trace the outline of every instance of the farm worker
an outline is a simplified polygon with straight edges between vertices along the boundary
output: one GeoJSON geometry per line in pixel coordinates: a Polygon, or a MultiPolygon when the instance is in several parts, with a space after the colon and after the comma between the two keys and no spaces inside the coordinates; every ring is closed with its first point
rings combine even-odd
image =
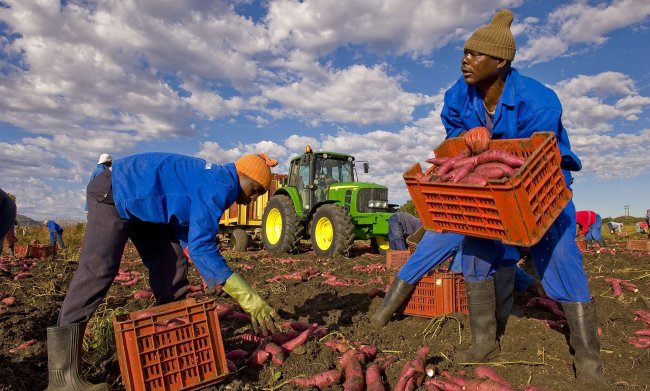
{"type": "Polygon", "coordinates": [[[45,220],[43,225],[46,225],[49,232],[50,240],[50,245],[55,245],[57,242],[63,251],[65,246],[62,235],[63,233],[63,228],[57,223],[53,220],[45,220]]]}
{"type": "MultiPolygon", "coordinates": [[[[567,187],[571,182],[571,171],[580,171],[581,161],[571,150],[567,132],[562,123],[562,107],[556,94],[539,82],[521,75],[511,66],[516,50],[514,37],[510,30],[513,14],[508,10],[499,10],[490,23],[477,29],[466,41],[460,63],[462,75],[445,94],[441,117],[448,138],[462,136],[472,151],[478,154],[488,147],[489,139],[530,138],[536,131],[553,131],[559,147],[562,170],[567,187]]],[[[541,282],[548,296],[561,302],[567,317],[570,331],[570,344],[575,351],[574,366],[578,380],[587,383],[604,383],[595,305],[591,299],[580,251],[575,240],[575,206],[570,200],[565,208],[551,226],[538,244],[530,248],[530,253],[541,278],[541,282]]],[[[496,274],[500,268],[504,245],[498,241],[466,236],[463,240],[462,268],[467,287],[469,315],[472,332],[472,347],[467,351],[459,352],[453,359],[458,362],[477,362],[487,360],[500,349],[497,337],[496,300],[494,287],[496,274]]]]}
{"type": "Polygon", "coordinates": [[[617,232],[621,233],[623,224],[617,222],[611,221],[607,223],[611,234],[613,234],[616,232],[617,232]]]}
{"type": "MultiPolygon", "coordinates": [[[[91,175],[90,180],[91,181],[100,173],[106,169],[110,169],[112,164],[112,156],[108,154],[102,153],[99,158],[95,169],[91,175]]],[[[87,200],[84,209],[86,213],[88,210],[88,205],[87,200]]]]}
{"type": "Polygon", "coordinates": [[[635,232],[643,234],[648,232],[648,224],[645,222],[637,222],[635,225],[635,232]]]}
{"type": "MultiPolygon", "coordinates": [[[[414,252],[400,269],[389,289],[381,305],[371,317],[371,322],[378,327],[382,327],[386,325],[394,313],[404,302],[415,288],[418,281],[427,273],[451,257],[454,257],[449,268],[449,272],[461,272],[461,250],[463,235],[451,233],[441,233],[425,230],[414,252]]],[[[512,309],[513,301],[512,290],[528,291],[535,295],[539,295],[542,290],[537,281],[530,275],[516,265],[520,258],[519,251],[513,246],[505,246],[503,257],[503,265],[495,276],[498,289],[494,291],[501,298],[497,302],[498,326],[501,335],[505,329],[508,317],[512,309]]],[[[413,237],[409,237],[409,241],[413,241],[413,237]]]]}
{"type": "MultiPolygon", "coordinates": [[[[17,221],[14,217],[14,221],[11,225],[9,229],[6,234],[3,241],[1,234],[0,237],[0,245],[3,253],[4,250],[4,242],[6,241],[9,251],[13,257],[15,253],[14,247],[17,240],[15,233],[15,227],[19,225],[17,221]]],[[[16,197],[12,194],[6,193],[10,200],[13,202],[14,206],[16,205],[16,197]]]]}
{"type": "Polygon", "coordinates": [[[587,248],[590,248],[593,240],[597,241],[601,247],[606,246],[602,237],[602,223],[601,216],[593,211],[587,210],[582,211],[577,211],[575,216],[576,222],[580,230],[579,234],[585,236],[586,244],[587,248]]]}
{"type": "MultiPolygon", "coordinates": [[[[263,154],[243,156],[233,163],[218,165],[198,158],[168,153],[146,153],[115,159],[112,170],[103,170],[87,185],[88,219],[78,266],[60,311],[57,327],[48,328],[48,359],[50,375],[50,389],[59,389],[55,379],[65,379],[65,389],[84,389],[78,370],[81,341],[86,324],[105,296],[118,272],[121,257],[128,239],[132,241],[149,271],[149,282],[159,305],[182,298],[188,291],[187,262],[182,250],[187,242],[192,260],[210,289],[222,284],[223,291],[232,296],[251,317],[254,331],[261,329],[264,334],[275,330],[274,321],[279,320],[276,312],[236,273],[227,264],[214,241],[222,213],[234,203],[248,204],[267,191],[271,183],[271,168],[278,163],[263,154]]],[[[106,385],[99,385],[92,390],[108,389],[106,385]]]]}
{"type": "MultiPolygon", "coordinates": [[[[646,222],[649,227],[650,225],[650,210],[649,208],[646,212],[646,222]]],[[[648,237],[650,240],[650,229],[648,232],[648,237]]]]}
{"type": "Polygon", "coordinates": [[[390,250],[403,250],[407,249],[406,238],[414,233],[423,226],[419,218],[408,213],[402,212],[396,212],[388,220],[389,227],[388,238],[390,250]]]}
{"type": "MultiPolygon", "coordinates": [[[[16,209],[15,198],[13,198],[7,193],[0,189],[0,246],[4,243],[5,238],[8,233],[13,230],[14,225],[16,221],[16,209]]],[[[11,245],[12,255],[13,253],[13,245],[11,245]]]]}

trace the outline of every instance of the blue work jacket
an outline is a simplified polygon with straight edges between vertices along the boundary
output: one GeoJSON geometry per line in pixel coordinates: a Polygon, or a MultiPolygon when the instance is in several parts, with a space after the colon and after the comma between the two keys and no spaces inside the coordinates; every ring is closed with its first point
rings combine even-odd
{"type": "Polygon", "coordinates": [[[225,210],[236,201],[240,189],[238,176],[234,164],[217,165],[198,158],[168,153],[145,153],[118,159],[113,162],[112,176],[113,196],[116,208],[120,216],[125,219],[161,224],[170,224],[175,227],[178,239],[183,246],[187,243],[190,256],[209,288],[224,283],[233,273],[218,249],[214,239],[219,227],[219,220],[225,210]]]}
{"type": "Polygon", "coordinates": [[[47,227],[49,232],[51,233],[55,233],[60,232],[63,230],[61,226],[56,223],[56,222],[52,220],[48,220],[47,223],[47,227]]]}
{"type": "MultiPolygon", "coordinates": [[[[564,170],[579,171],[582,166],[580,160],[571,150],[567,132],[561,121],[562,107],[558,97],[552,90],[533,79],[520,75],[516,69],[512,68],[508,74],[503,92],[496,107],[494,117],[494,127],[491,139],[498,139],[529,138],[534,132],[543,131],[550,131],[555,133],[562,159],[561,166],[564,170]]],[[[480,91],[477,87],[467,84],[461,76],[453,86],[445,93],[444,106],[441,115],[442,122],[447,131],[447,137],[458,137],[463,132],[478,126],[486,126],[485,109],[480,91]]],[[[571,174],[565,171],[565,177],[568,181],[571,174]]]]}

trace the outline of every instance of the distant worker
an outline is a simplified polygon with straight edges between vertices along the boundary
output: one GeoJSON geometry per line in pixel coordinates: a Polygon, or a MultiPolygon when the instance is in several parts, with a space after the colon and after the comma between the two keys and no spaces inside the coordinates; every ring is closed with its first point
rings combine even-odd
{"type": "Polygon", "coordinates": [[[189,255],[209,289],[222,285],[223,291],[235,299],[250,316],[255,333],[261,332],[265,335],[276,331],[275,322],[280,320],[277,313],[238,273],[234,273],[221,253],[214,240],[219,228],[219,220],[222,213],[235,203],[246,205],[267,192],[271,184],[271,170],[278,162],[263,154],[244,156],[232,163],[221,165],[193,157],[169,153],[144,153],[117,159],[111,170],[103,170],[87,185],[88,221],[78,265],[60,311],[56,327],[47,327],[48,369],[51,389],[82,390],[109,390],[106,384],[90,387],[81,377],[79,369],[81,349],[85,326],[104,299],[118,273],[127,240],[132,241],[149,273],[149,281],[158,305],[182,299],[188,293],[187,260],[182,250],[187,244],[189,255]]]}
{"type": "Polygon", "coordinates": [[[576,211],[576,223],[580,231],[580,235],[585,235],[586,244],[587,248],[591,248],[593,239],[598,242],[601,247],[605,247],[605,243],[602,237],[602,223],[601,216],[593,211],[588,210],[576,211]]]}
{"type": "Polygon", "coordinates": [[[49,232],[50,240],[50,245],[54,246],[57,242],[63,251],[65,246],[63,239],[63,228],[57,223],[53,220],[45,220],[43,224],[47,226],[49,232]]]}
{"type": "Polygon", "coordinates": [[[16,205],[14,201],[9,194],[5,193],[1,188],[0,190],[0,245],[4,243],[5,237],[9,231],[13,229],[16,219],[16,205]]]}
{"type": "MultiPolygon", "coordinates": [[[[14,222],[9,230],[6,234],[4,241],[0,240],[0,247],[5,245],[2,243],[6,242],[11,255],[15,257],[15,252],[14,247],[17,240],[15,232],[15,228],[18,224],[17,220],[14,219],[14,222]]],[[[16,197],[12,194],[6,193],[14,204],[15,206],[16,197]]],[[[4,246],[1,252],[5,251],[4,250],[4,246]]]]}
{"type": "MultiPolygon", "coordinates": [[[[646,212],[646,222],[649,227],[650,225],[650,210],[649,208],[646,212]]],[[[650,239],[650,229],[648,229],[648,239],[650,239]]]]}
{"type": "MultiPolygon", "coordinates": [[[[91,176],[89,181],[92,181],[98,174],[102,172],[106,169],[110,169],[112,165],[112,156],[105,153],[100,155],[96,167],[91,176]]],[[[88,210],[88,205],[86,200],[84,211],[87,212],[88,210]]]]}
{"type": "Polygon", "coordinates": [[[635,232],[638,234],[647,234],[648,232],[648,224],[649,223],[641,221],[643,222],[637,222],[635,226],[635,232]]]}
{"type": "Polygon", "coordinates": [[[405,212],[396,212],[388,219],[389,227],[388,238],[390,249],[395,250],[403,250],[407,249],[406,238],[415,233],[418,229],[422,227],[422,221],[417,217],[405,212]]]}
{"type": "Polygon", "coordinates": [[[609,228],[610,234],[614,234],[615,232],[622,233],[622,228],[623,224],[617,222],[611,221],[607,223],[609,228]]]}

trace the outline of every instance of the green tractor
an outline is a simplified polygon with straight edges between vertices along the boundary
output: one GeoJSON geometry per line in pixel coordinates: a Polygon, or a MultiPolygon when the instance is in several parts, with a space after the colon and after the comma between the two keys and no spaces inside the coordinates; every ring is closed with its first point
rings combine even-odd
{"type": "MultiPolygon", "coordinates": [[[[312,246],[318,256],[348,256],[355,239],[370,239],[373,249],[377,252],[385,252],[388,248],[388,220],[393,213],[395,206],[388,203],[388,189],[381,185],[355,181],[355,159],[352,155],[330,152],[313,152],[308,145],[305,153],[291,160],[289,174],[284,186],[277,189],[266,205],[263,215],[261,229],[264,248],[272,252],[284,252],[288,253],[297,251],[301,240],[310,238],[312,246]]],[[[364,172],[368,172],[368,162],[363,162],[364,172]]]]}

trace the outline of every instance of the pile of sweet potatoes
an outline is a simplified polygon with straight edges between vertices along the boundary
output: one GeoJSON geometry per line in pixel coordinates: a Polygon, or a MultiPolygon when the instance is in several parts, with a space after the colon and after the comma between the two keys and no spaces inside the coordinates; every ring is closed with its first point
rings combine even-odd
{"type": "Polygon", "coordinates": [[[509,152],[501,150],[488,150],[472,157],[469,148],[454,157],[439,157],[428,159],[427,162],[434,165],[421,175],[418,180],[430,182],[443,182],[467,184],[485,186],[489,180],[493,180],[505,178],[513,176],[517,169],[524,164],[525,159],[509,152]]]}

